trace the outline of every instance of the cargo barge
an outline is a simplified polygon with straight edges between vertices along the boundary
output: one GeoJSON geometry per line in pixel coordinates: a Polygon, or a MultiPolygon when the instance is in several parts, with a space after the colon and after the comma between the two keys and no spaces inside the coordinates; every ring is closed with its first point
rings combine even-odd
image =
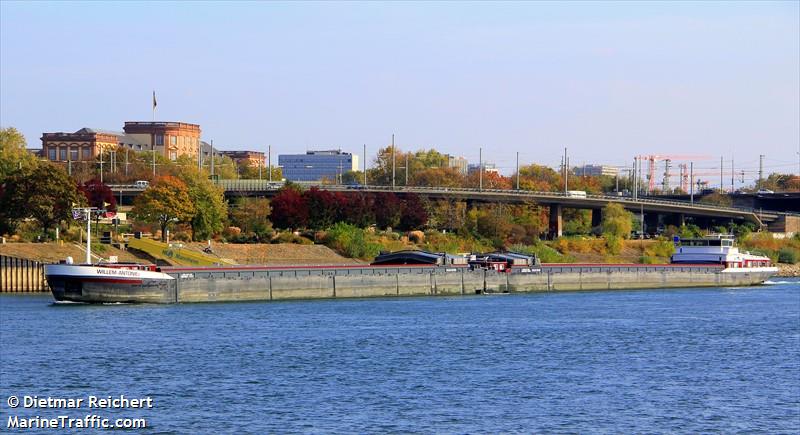
{"type": "Polygon", "coordinates": [[[329,298],[345,298],[496,293],[700,287],[713,286],[745,286],[761,284],[778,272],[766,257],[739,252],[730,238],[685,240],[673,255],[671,264],[540,264],[535,258],[513,253],[499,253],[462,257],[414,251],[384,254],[370,265],[277,267],[263,266],[175,267],[133,264],[57,264],[46,266],[45,273],[56,301],[103,303],[171,303],[329,298]]]}

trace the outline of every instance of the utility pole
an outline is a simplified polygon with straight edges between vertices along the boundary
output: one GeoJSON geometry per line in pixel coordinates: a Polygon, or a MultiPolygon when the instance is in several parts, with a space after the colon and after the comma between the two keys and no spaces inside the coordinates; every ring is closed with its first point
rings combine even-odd
{"type": "Polygon", "coordinates": [[[735,174],[734,159],[732,155],[731,160],[731,193],[735,193],[735,174]]]}
{"type": "Polygon", "coordinates": [[[568,189],[568,168],[569,164],[568,163],[567,149],[565,146],[564,151],[564,193],[566,196],[568,189]]]}
{"type": "Polygon", "coordinates": [[[101,149],[100,156],[100,179],[101,185],[103,182],[103,167],[104,163],[103,156],[103,152],[101,149]]]}
{"type": "Polygon", "coordinates": [[[363,161],[362,166],[363,164],[363,170],[364,186],[368,185],[367,184],[367,180],[366,163],[367,158],[366,155],[366,144],[364,144],[363,147],[363,161]]]}
{"type": "Polygon", "coordinates": [[[409,163],[409,155],[407,152],[405,155],[405,186],[408,186],[408,181],[409,163]]]}
{"type": "Polygon", "coordinates": [[[694,189],[693,168],[693,162],[690,162],[690,202],[693,206],[694,200],[694,189]]]}
{"type": "Polygon", "coordinates": [[[268,162],[269,182],[272,182],[272,178],[271,161],[271,145],[268,145],[268,162]]]}
{"type": "Polygon", "coordinates": [[[720,162],[720,192],[724,191],[723,171],[724,161],[723,162],[723,158],[721,155],[720,162]]]}
{"type": "Polygon", "coordinates": [[[395,180],[395,166],[396,162],[395,151],[395,136],[396,135],[392,134],[392,145],[391,143],[392,151],[392,189],[394,190],[396,185],[395,180]]]}
{"type": "Polygon", "coordinates": [[[617,170],[616,177],[615,176],[616,186],[615,191],[618,195],[619,191],[619,170],[617,170]]]}
{"type": "Polygon", "coordinates": [[[211,155],[210,174],[213,181],[213,179],[215,174],[214,167],[214,153],[213,138],[210,142],[211,150],[211,155]]]}
{"type": "Polygon", "coordinates": [[[637,159],[638,158],[634,157],[633,165],[631,173],[632,191],[632,195],[634,200],[637,199],[638,195],[637,176],[637,159]]]}
{"type": "Polygon", "coordinates": [[[756,188],[760,190],[763,180],[763,160],[765,156],[765,155],[761,154],[759,157],[759,171],[758,180],[756,188]]]}
{"type": "Polygon", "coordinates": [[[129,166],[128,157],[128,148],[126,148],[125,151],[125,172],[126,178],[128,175],[128,164],[129,166]]]}
{"type": "Polygon", "coordinates": [[[482,147],[479,147],[479,190],[482,190],[483,167],[482,156],[482,147]]]}
{"type": "Polygon", "coordinates": [[[516,152],[516,190],[520,190],[520,180],[519,161],[519,152],[516,152]]]}
{"type": "Polygon", "coordinates": [[[154,142],[151,148],[152,152],[152,167],[153,177],[155,180],[156,174],[156,157],[155,144],[154,142]]]}

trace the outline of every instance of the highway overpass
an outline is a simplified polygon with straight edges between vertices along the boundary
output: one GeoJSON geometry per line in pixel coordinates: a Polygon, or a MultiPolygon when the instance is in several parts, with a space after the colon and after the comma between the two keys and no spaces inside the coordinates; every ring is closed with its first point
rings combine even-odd
{"type": "MultiPolygon", "coordinates": [[[[730,222],[752,222],[761,227],[766,227],[773,223],[791,221],[800,221],[800,214],[756,209],[744,207],[724,207],[678,200],[645,198],[635,199],[626,196],[604,195],[588,195],[584,196],[568,195],[561,192],[539,192],[520,190],[479,189],[427,187],[402,187],[378,186],[314,184],[305,183],[304,187],[315,186],[319,188],[335,192],[351,193],[362,192],[392,192],[400,195],[412,193],[431,199],[465,200],[470,203],[500,203],[521,204],[533,202],[539,205],[550,207],[550,231],[553,236],[560,235],[563,229],[562,212],[564,208],[588,209],[593,211],[592,216],[593,226],[599,224],[601,219],[600,210],[609,203],[617,203],[635,213],[644,215],[645,225],[648,229],[652,229],[662,223],[680,225],[688,218],[719,224],[730,222]]],[[[226,197],[271,197],[277,193],[282,184],[265,180],[216,180],[217,184],[224,189],[226,197]]],[[[130,204],[132,198],[144,189],[131,185],[111,185],[113,191],[123,204],[130,204]]]]}

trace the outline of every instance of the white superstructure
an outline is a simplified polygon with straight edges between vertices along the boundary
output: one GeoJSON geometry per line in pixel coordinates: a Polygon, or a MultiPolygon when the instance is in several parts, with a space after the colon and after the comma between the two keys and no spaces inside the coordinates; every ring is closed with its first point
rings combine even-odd
{"type": "Polygon", "coordinates": [[[734,246],[734,238],[730,235],[717,235],[705,238],[680,240],[680,244],[671,258],[671,263],[696,264],[700,263],[711,264],[722,264],[726,269],[722,272],[751,271],[778,272],[777,267],[773,267],[769,257],[752,254],[748,252],[740,252],[738,247],[734,246]]]}

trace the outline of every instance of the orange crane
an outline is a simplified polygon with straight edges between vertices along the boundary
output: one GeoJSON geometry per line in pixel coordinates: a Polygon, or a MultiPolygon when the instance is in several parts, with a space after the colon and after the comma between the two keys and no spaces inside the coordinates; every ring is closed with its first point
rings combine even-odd
{"type": "Polygon", "coordinates": [[[640,161],[648,161],[647,175],[648,185],[648,192],[655,190],[656,177],[655,177],[657,163],[661,161],[665,161],[665,170],[663,175],[662,188],[663,191],[668,191],[670,186],[669,180],[672,175],[670,171],[672,162],[675,161],[686,161],[709,160],[713,157],[706,155],[654,155],[642,155],[635,157],[640,160],[640,161]]]}

